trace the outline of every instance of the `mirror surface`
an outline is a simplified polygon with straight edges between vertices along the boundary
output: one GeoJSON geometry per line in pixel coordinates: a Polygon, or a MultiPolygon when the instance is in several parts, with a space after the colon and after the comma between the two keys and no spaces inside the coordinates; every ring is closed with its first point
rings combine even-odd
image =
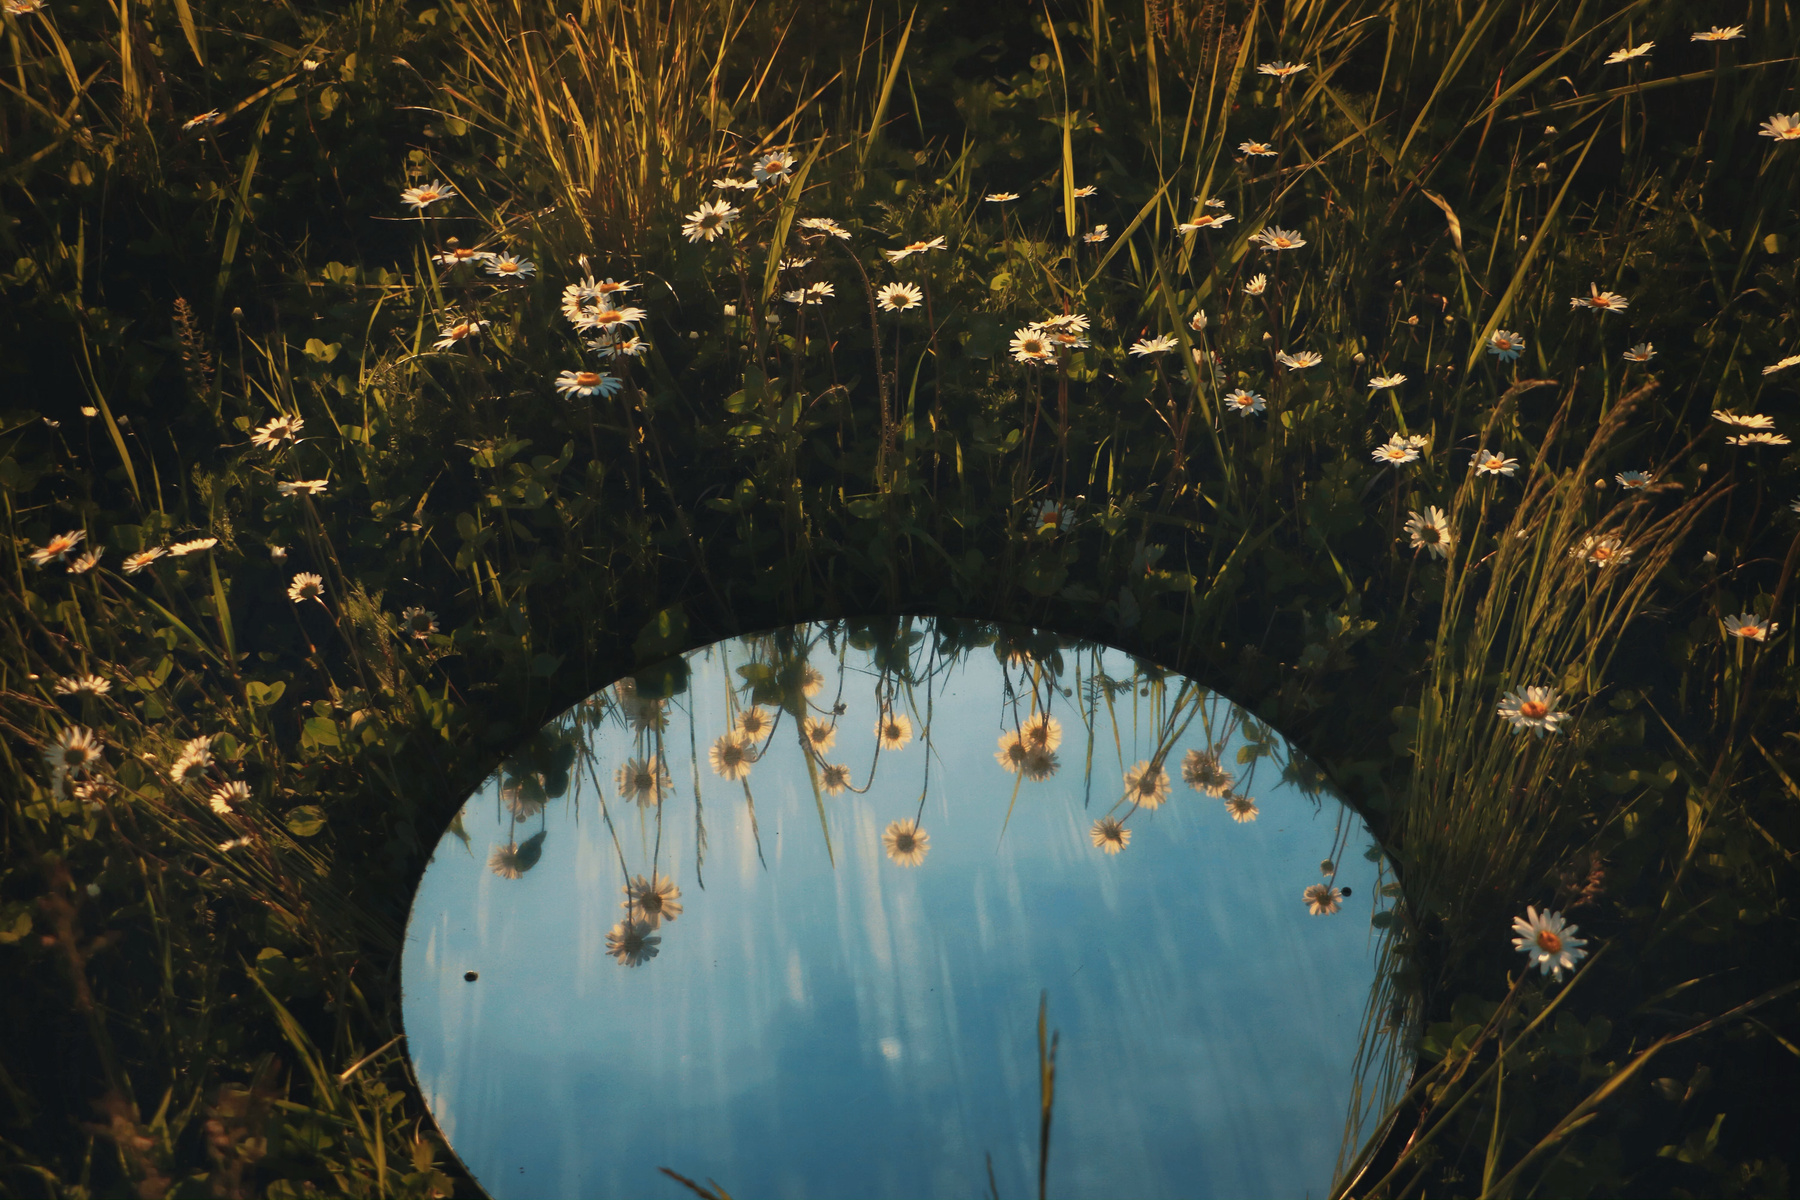
{"type": "Polygon", "coordinates": [[[690,1196],[662,1167],[743,1197],[929,1197],[989,1194],[1024,1195],[1037,1190],[1043,1105],[1039,1017],[1055,1050],[1047,1193],[1065,1197],[1316,1196],[1327,1194],[1354,1105],[1394,1082],[1357,1055],[1383,937],[1369,922],[1396,890],[1364,824],[1277,733],[1215,693],[1112,648],[962,622],[906,619],[819,623],[717,643],[597,693],[550,724],[471,796],[438,846],[414,902],[402,964],[408,1052],[436,1121],[474,1177],[496,1198],[690,1196]]]}

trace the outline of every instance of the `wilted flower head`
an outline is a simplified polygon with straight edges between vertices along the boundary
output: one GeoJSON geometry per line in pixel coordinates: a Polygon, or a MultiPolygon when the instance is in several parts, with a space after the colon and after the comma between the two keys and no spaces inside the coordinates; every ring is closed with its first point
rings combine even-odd
{"type": "Polygon", "coordinates": [[[1267,284],[1267,274],[1258,273],[1245,282],[1243,290],[1246,295],[1257,296],[1263,295],[1267,284]]]}

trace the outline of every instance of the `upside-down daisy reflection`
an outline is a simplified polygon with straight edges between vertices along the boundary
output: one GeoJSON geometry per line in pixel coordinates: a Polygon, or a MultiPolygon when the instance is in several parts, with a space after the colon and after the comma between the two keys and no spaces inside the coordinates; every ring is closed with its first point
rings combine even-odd
{"type": "Polygon", "coordinates": [[[623,905],[629,918],[647,923],[652,929],[658,927],[663,920],[673,921],[681,915],[683,908],[680,898],[680,890],[671,879],[653,871],[649,878],[639,875],[622,889],[626,897],[623,905]]]}
{"type": "Polygon", "coordinates": [[[1216,797],[1225,795],[1234,781],[1234,775],[1222,767],[1216,753],[1192,749],[1187,752],[1182,765],[1183,780],[1196,790],[1206,795],[1216,797]]]}
{"type": "Polygon", "coordinates": [[[1131,837],[1131,831],[1123,826],[1122,822],[1115,818],[1105,817],[1096,821],[1090,831],[1090,837],[1094,846],[1109,855],[1117,854],[1128,845],[1131,837]]]}
{"type": "Polygon", "coordinates": [[[1161,805],[1168,797],[1170,785],[1168,773],[1160,761],[1144,761],[1137,764],[1126,772],[1124,778],[1126,800],[1140,807],[1153,810],[1161,805]]]}
{"type": "Polygon", "coordinates": [[[919,827],[917,820],[895,820],[888,825],[883,835],[883,842],[888,856],[899,865],[909,867],[915,866],[922,862],[929,848],[929,835],[919,827]]]}
{"type": "Polygon", "coordinates": [[[614,925],[607,935],[607,953],[625,967],[635,967],[658,955],[661,940],[660,936],[653,936],[653,926],[644,921],[625,921],[614,925]]]}

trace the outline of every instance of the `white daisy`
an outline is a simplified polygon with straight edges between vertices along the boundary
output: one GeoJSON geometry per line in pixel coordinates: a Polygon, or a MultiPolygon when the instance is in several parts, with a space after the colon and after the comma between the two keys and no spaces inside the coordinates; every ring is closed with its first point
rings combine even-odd
{"type": "Polygon", "coordinates": [[[303,417],[282,415],[257,428],[251,439],[253,445],[264,448],[275,448],[286,442],[297,441],[304,425],[303,417]]]}
{"type": "Polygon", "coordinates": [[[1717,42],[1744,38],[1743,25],[1735,25],[1728,27],[1713,26],[1709,31],[1691,34],[1690,41],[1717,42]]]}
{"type": "Polygon", "coordinates": [[[1335,914],[1341,909],[1342,890],[1324,884],[1313,884],[1304,889],[1303,898],[1311,915],[1324,915],[1335,914]]]}
{"type": "Polygon", "coordinates": [[[1497,452],[1489,452],[1479,448],[1472,457],[1471,468],[1478,474],[1512,476],[1518,464],[1518,459],[1507,457],[1497,452]]]}
{"type": "Polygon", "coordinates": [[[1779,628],[1779,623],[1747,613],[1723,618],[1723,624],[1728,635],[1760,642],[1764,641],[1779,628]]]}
{"type": "Polygon", "coordinates": [[[1529,966],[1539,966],[1542,975],[1552,975],[1560,982],[1564,969],[1573,971],[1577,962],[1586,956],[1586,940],[1575,936],[1578,927],[1566,923],[1560,914],[1547,911],[1541,914],[1532,906],[1528,906],[1526,918],[1514,918],[1513,929],[1518,934],[1513,945],[1527,956],[1529,966]]]}
{"type": "Polygon", "coordinates": [[[1792,114],[1776,114],[1760,126],[1759,135],[1769,137],[1779,141],[1793,141],[1800,140],[1800,113],[1792,114]]]}
{"type": "Polygon", "coordinates": [[[1238,148],[1241,153],[1251,156],[1273,156],[1277,153],[1275,149],[1267,143],[1252,140],[1248,140],[1239,144],[1238,148]]]}
{"type": "Polygon", "coordinates": [[[1454,545],[1454,538],[1445,514],[1437,506],[1428,506],[1424,513],[1410,512],[1405,528],[1415,550],[1424,549],[1434,556],[1445,559],[1449,557],[1454,545]]]}
{"type": "Polygon", "coordinates": [[[1375,376],[1368,381],[1368,387],[1372,390],[1377,390],[1394,388],[1407,381],[1408,376],[1403,373],[1391,375],[1375,376]]]}
{"type": "Polygon", "coordinates": [[[1238,793],[1226,797],[1224,802],[1229,814],[1235,822],[1246,823],[1255,821],[1259,813],[1259,809],[1253,798],[1238,793]]]}
{"type": "Polygon", "coordinates": [[[1292,370],[1300,370],[1317,365],[1322,362],[1322,356],[1315,352],[1303,350],[1295,354],[1289,354],[1285,351],[1277,352],[1276,361],[1292,370]]]}
{"type": "Polygon", "coordinates": [[[1259,64],[1256,69],[1258,73],[1284,79],[1288,78],[1308,69],[1308,64],[1303,62],[1295,64],[1284,61],[1276,61],[1268,63],[1259,64]]]}
{"type": "Polygon", "coordinates": [[[615,783],[619,797],[631,800],[643,807],[660,806],[665,794],[672,791],[672,781],[670,773],[658,755],[652,754],[647,759],[631,758],[615,771],[615,783]]]}
{"type": "Polygon", "coordinates": [[[1518,688],[1503,696],[1497,708],[1497,714],[1510,722],[1515,732],[1522,732],[1528,729],[1535,730],[1538,737],[1557,732],[1560,724],[1568,719],[1570,714],[1555,707],[1559,699],[1559,693],[1556,688],[1537,686],[1518,688]]]}
{"type": "Polygon", "coordinates": [[[1377,446],[1372,452],[1372,456],[1376,462],[1397,467],[1417,461],[1420,457],[1419,448],[1413,444],[1412,440],[1399,434],[1394,434],[1385,445],[1377,446]]]}
{"type": "Polygon", "coordinates": [[[1714,410],[1712,414],[1713,419],[1725,424],[1743,428],[1764,430],[1773,428],[1773,417],[1761,414],[1752,414],[1740,415],[1730,411],[1714,410]]]}
{"type": "Polygon", "coordinates": [[[1763,368],[1761,373],[1765,376],[1771,375],[1777,372],[1796,365],[1800,365],[1800,354],[1785,357],[1776,363],[1763,368]]]}
{"type": "Polygon", "coordinates": [[[891,751],[898,751],[908,744],[912,737],[912,729],[909,718],[903,714],[887,712],[877,724],[875,732],[881,749],[891,751]]]}
{"type": "Polygon", "coordinates": [[[1656,352],[1651,342],[1635,344],[1620,356],[1626,361],[1639,364],[1649,363],[1655,356],[1656,352]]]}
{"type": "Polygon", "coordinates": [[[315,573],[303,572],[294,575],[287,591],[289,599],[297,604],[310,599],[322,601],[323,583],[321,576],[315,573]]]}
{"type": "Polygon", "coordinates": [[[85,531],[76,530],[54,536],[42,547],[33,550],[29,557],[34,565],[41,567],[51,562],[66,562],[68,556],[86,536],[85,531]]]}
{"type": "Polygon", "coordinates": [[[1243,292],[1250,296],[1258,296],[1263,295],[1267,284],[1267,274],[1258,273],[1250,278],[1243,286],[1243,292]]]}
{"type": "Polygon", "coordinates": [[[1621,540],[1614,536],[1586,535],[1580,544],[1569,551],[1570,557],[1584,557],[1590,565],[1605,568],[1629,562],[1633,552],[1622,544],[1621,540]]]}
{"type": "Polygon", "coordinates": [[[401,194],[402,203],[415,207],[415,211],[422,212],[429,205],[458,195],[452,186],[435,180],[428,184],[405,189],[401,194]]]}
{"type": "Polygon", "coordinates": [[[485,269],[487,274],[507,278],[519,278],[534,275],[536,270],[535,265],[529,260],[508,254],[496,254],[489,257],[485,269]]]}
{"type": "Polygon", "coordinates": [[[1083,242],[1091,244],[1103,243],[1109,236],[1108,225],[1103,223],[1095,225],[1092,231],[1083,235],[1083,242]]]}
{"type": "Polygon", "coordinates": [[[1623,488],[1629,490],[1644,489],[1654,481],[1654,476],[1646,472],[1640,471],[1626,471],[1615,474],[1615,481],[1623,488]]]}
{"type": "Polygon", "coordinates": [[[1736,447],[1741,447],[1765,445],[1772,446],[1784,446],[1792,443],[1786,435],[1768,432],[1755,432],[1726,438],[1727,444],[1736,447]]]}
{"type": "Polygon", "coordinates": [[[1235,219],[1230,213],[1206,214],[1197,215],[1189,221],[1178,225],[1176,230],[1184,234],[1207,230],[1216,229],[1235,219]]]}
{"type": "Polygon", "coordinates": [[[565,370],[556,377],[555,386],[564,397],[575,397],[590,398],[595,396],[610,397],[623,389],[622,379],[603,373],[585,370],[571,371],[565,370]]]}
{"type": "Polygon", "coordinates": [[[810,217],[801,219],[798,223],[801,228],[836,237],[842,240],[850,240],[851,234],[832,218],[810,217]]]}
{"type": "Polygon", "coordinates": [[[86,674],[78,676],[62,678],[54,685],[55,694],[70,696],[91,695],[97,697],[108,694],[112,688],[110,682],[103,677],[93,674],[86,674]]]}
{"type": "Polygon", "coordinates": [[[217,546],[218,538],[206,538],[194,539],[173,544],[168,549],[169,556],[183,556],[208,550],[217,546]]]}
{"type": "Polygon", "coordinates": [[[157,559],[163,556],[167,552],[161,547],[150,547],[140,551],[126,556],[122,565],[126,574],[137,574],[157,559]]]}
{"type": "Polygon", "coordinates": [[[1008,192],[995,192],[987,194],[984,198],[984,202],[995,203],[1002,203],[1012,201],[1019,198],[1018,193],[1008,192]]]}
{"type": "Polygon", "coordinates": [[[1243,417],[1265,412],[1265,399],[1255,392],[1244,389],[1237,389],[1223,397],[1223,403],[1232,411],[1243,417]]]}
{"type": "Polygon", "coordinates": [[[752,167],[752,173],[756,183],[765,184],[784,177],[791,172],[797,161],[794,155],[786,151],[776,151],[764,154],[755,161],[752,167]]]}
{"type": "Polygon", "coordinates": [[[1191,787],[1205,795],[1220,797],[1226,794],[1234,781],[1233,773],[1224,769],[1217,754],[1195,748],[1188,751],[1183,760],[1182,769],[1183,780],[1191,787]]]}
{"type": "Polygon", "coordinates": [[[662,938],[653,933],[653,928],[649,923],[641,921],[625,921],[614,925],[607,934],[607,954],[617,960],[621,966],[633,968],[657,956],[662,938]]]}
{"type": "Polygon", "coordinates": [[[1497,329],[1488,339],[1487,348],[1489,353],[1506,361],[1517,360],[1521,355],[1527,341],[1520,334],[1502,329],[1497,329]]]}
{"type": "Polygon", "coordinates": [[[490,322],[486,320],[471,319],[455,320],[440,326],[440,337],[434,344],[434,349],[442,351],[452,348],[465,341],[476,337],[490,322]]]}
{"type": "Polygon", "coordinates": [[[492,253],[459,246],[452,246],[432,257],[440,265],[455,267],[465,264],[483,263],[494,257],[492,253]]]}
{"type": "Polygon", "coordinates": [[[877,303],[884,311],[905,311],[919,306],[922,301],[922,292],[917,286],[907,283],[889,283],[877,290],[877,303]]]}
{"type": "Polygon", "coordinates": [[[1130,347],[1128,353],[1133,356],[1146,357],[1165,353],[1175,348],[1178,340],[1172,335],[1160,335],[1154,338],[1138,340],[1130,347]]]}
{"type": "Polygon", "coordinates": [[[1296,249],[1308,244],[1298,231],[1284,229],[1279,227],[1270,226],[1261,229],[1249,239],[1270,251],[1280,251],[1296,249]]]}
{"type": "Polygon", "coordinates": [[[1124,773],[1125,800],[1139,807],[1151,810],[1158,808],[1168,797],[1170,789],[1170,780],[1166,769],[1161,762],[1140,761],[1124,773]]]}
{"type": "Polygon", "coordinates": [[[622,905],[627,911],[627,918],[645,922],[652,928],[658,928],[663,920],[675,921],[684,910],[680,898],[680,888],[670,880],[654,871],[649,878],[639,875],[622,888],[626,898],[622,905]]]}
{"type": "Polygon", "coordinates": [[[248,785],[242,781],[234,780],[222,784],[213,790],[209,798],[209,804],[213,811],[222,816],[227,816],[247,804],[250,799],[250,791],[248,785]]]}
{"type": "Polygon", "coordinates": [[[1634,47],[1622,48],[1609,55],[1605,61],[1605,65],[1610,65],[1622,63],[1647,55],[1655,43],[1650,41],[1638,45],[1634,47]]]}
{"type": "Polygon", "coordinates": [[[929,849],[929,836],[918,825],[917,820],[896,820],[888,825],[883,835],[883,842],[889,857],[899,865],[909,867],[915,866],[922,862],[929,849]]]}
{"type": "Polygon", "coordinates": [[[890,262],[898,262],[911,255],[947,248],[946,237],[940,236],[924,241],[915,241],[898,250],[887,250],[883,252],[890,262]]]}
{"type": "Polygon", "coordinates": [[[1035,326],[1025,326],[1015,331],[1009,347],[1016,362],[1038,365],[1055,360],[1055,350],[1048,336],[1035,326]]]}
{"type": "Polygon", "coordinates": [[[1131,833],[1117,818],[1105,817],[1096,821],[1090,831],[1090,839],[1095,847],[1110,855],[1116,855],[1129,844],[1131,833]]]}
{"type": "Polygon", "coordinates": [[[1093,185],[1086,185],[1072,189],[1071,195],[1075,198],[1086,198],[1094,196],[1098,193],[1098,188],[1093,185]]]}
{"type": "Polygon", "coordinates": [[[686,216],[681,230],[690,242],[697,242],[703,239],[710,243],[740,215],[740,210],[721,199],[713,202],[703,201],[696,211],[686,216]]]}
{"type": "Polygon", "coordinates": [[[840,794],[850,786],[850,770],[847,765],[837,764],[823,764],[820,773],[820,786],[827,794],[834,795],[840,794]]]}
{"type": "Polygon", "coordinates": [[[437,633],[439,628],[436,614],[419,606],[410,606],[403,611],[401,618],[401,632],[417,640],[424,641],[433,634],[437,633]]]}
{"type": "Polygon", "coordinates": [[[188,782],[201,778],[213,764],[210,748],[213,739],[210,734],[187,741],[171,769],[171,778],[177,782],[188,782]]]}
{"type": "Polygon", "coordinates": [[[1590,297],[1570,297],[1571,308],[1577,307],[1603,311],[1622,311],[1628,308],[1628,303],[1624,297],[1609,291],[1603,292],[1599,291],[1596,284],[1590,283],[1590,297]]]}

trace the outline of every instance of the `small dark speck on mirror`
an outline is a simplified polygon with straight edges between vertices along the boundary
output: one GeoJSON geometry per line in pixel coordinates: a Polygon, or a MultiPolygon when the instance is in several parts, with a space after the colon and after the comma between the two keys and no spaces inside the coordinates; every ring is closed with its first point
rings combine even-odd
{"type": "Polygon", "coordinates": [[[478,978],[478,972],[471,970],[466,972],[463,977],[466,982],[475,982],[478,978]]]}
{"type": "Polygon", "coordinates": [[[1350,896],[1353,890],[1349,887],[1345,887],[1341,889],[1341,894],[1346,897],[1350,896]]]}

